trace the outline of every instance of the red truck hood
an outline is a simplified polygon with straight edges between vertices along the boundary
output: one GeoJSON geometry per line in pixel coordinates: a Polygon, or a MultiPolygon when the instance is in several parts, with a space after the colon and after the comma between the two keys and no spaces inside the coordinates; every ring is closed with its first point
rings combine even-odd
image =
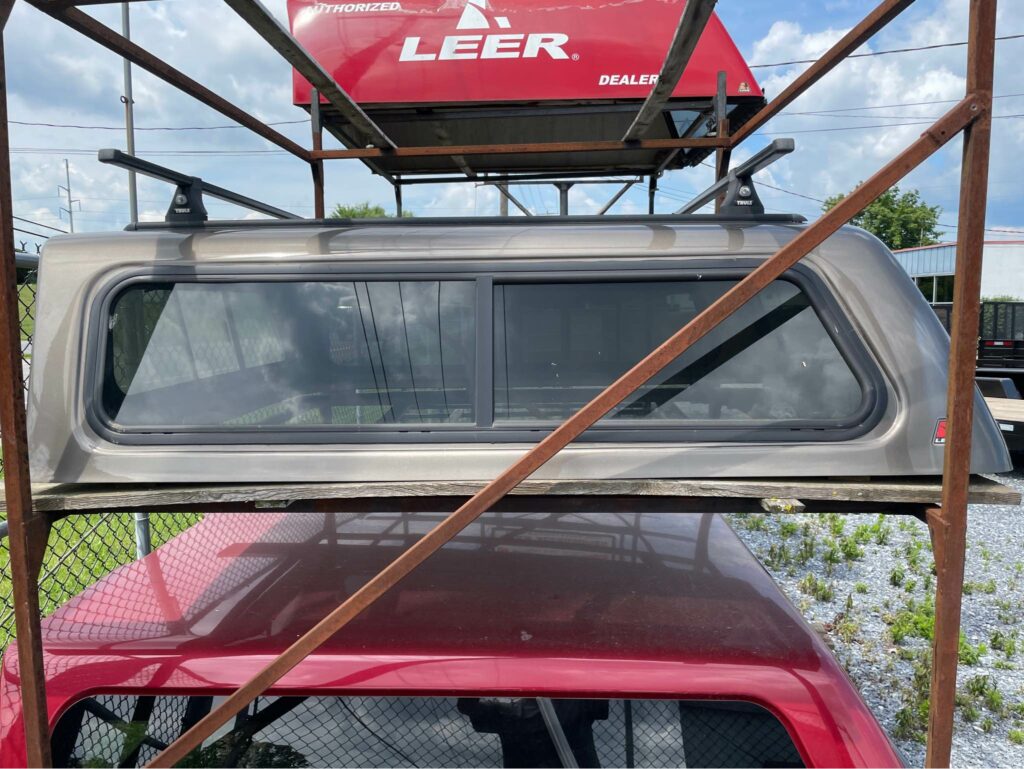
{"type": "MultiPolygon", "coordinates": [[[[658,514],[487,514],[282,680],[277,693],[460,693],[466,696],[530,692],[553,696],[715,698],[751,700],[768,708],[786,725],[809,765],[896,765],[898,757],[833,657],[723,520],[716,515],[658,514]]],[[[43,621],[50,718],[81,697],[102,692],[227,693],[240,685],[441,518],[437,515],[214,514],[142,560],[120,568],[43,621]]],[[[17,765],[23,758],[16,653],[13,647],[5,655],[0,706],[0,765],[17,765]]]]}

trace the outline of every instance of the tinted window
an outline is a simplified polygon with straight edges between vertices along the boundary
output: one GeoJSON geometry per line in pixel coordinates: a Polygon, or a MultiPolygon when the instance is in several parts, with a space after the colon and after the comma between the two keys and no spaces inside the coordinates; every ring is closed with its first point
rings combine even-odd
{"type": "Polygon", "coordinates": [[[943,275],[935,277],[935,297],[934,301],[937,303],[945,303],[952,302],[954,298],[954,284],[955,280],[953,275],[943,275]]]}
{"type": "MultiPolygon", "coordinates": [[[[726,767],[803,766],[801,759],[784,727],[766,710],[746,703],[657,700],[614,700],[558,699],[550,701],[558,726],[547,726],[536,700],[531,698],[296,697],[258,699],[228,733],[208,742],[183,762],[184,766],[372,767],[427,766],[563,766],[551,730],[560,729],[576,763],[582,767],[608,766],[665,767],[726,767]]],[[[211,697],[137,697],[102,695],[79,702],[64,715],[53,733],[56,766],[141,766],[210,708],[211,697]]]]}
{"type": "Polygon", "coordinates": [[[134,285],[119,293],[111,307],[103,401],[109,418],[124,427],[175,426],[214,426],[247,427],[473,423],[475,284],[469,281],[320,282],[178,283],[134,285]]]}
{"type": "MultiPolygon", "coordinates": [[[[660,282],[512,284],[495,287],[495,419],[505,421],[559,421],[568,417],[735,284],[717,279],[660,282]]],[[[781,280],[769,286],[652,380],[610,415],[610,420],[772,422],[802,420],[825,423],[857,414],[865,394],[805,295],[796,285],[781,280]]]]}

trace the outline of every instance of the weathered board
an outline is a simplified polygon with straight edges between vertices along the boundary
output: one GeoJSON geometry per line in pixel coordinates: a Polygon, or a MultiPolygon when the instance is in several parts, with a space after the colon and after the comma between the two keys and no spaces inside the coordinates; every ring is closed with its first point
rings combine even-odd
{"type": "Polygon", "coordinates": [[[998,420],[1024,423],[1024,399],[994,398],[985,398],[986,402],[993,416],[998,420]]]}
{"type": "MultiPolygon", "coordinates": [[[[485,485],[481,482],[462,482],[245,484],[188,484],[106,485],[84,484],[37,484],[32,488],[36,510],[61,513],[106,510],[183,508],[226,503],[266,503],[267,508],[294,501],[412,497],[469,497],[485,485]]],[[[517,496],[710,498],[761,499],[937,505],[941,498],[941,479],[929,478],[842,479],[770,479],[526,480],[511,493],[517,496]]],[[[1021,500],[1021,493],[995,481],[975,476],[970,487],[970,502],[977,504],[1017,505],[1021,500]]],[[[1,498],[0,509],[5,509],[1,498]]]]}

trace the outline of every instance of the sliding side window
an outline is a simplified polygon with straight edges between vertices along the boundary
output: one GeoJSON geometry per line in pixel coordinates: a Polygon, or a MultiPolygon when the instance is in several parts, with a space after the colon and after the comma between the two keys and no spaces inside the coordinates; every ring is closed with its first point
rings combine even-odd
{"type": "MultiPolygon", "coordinates": [[[[705,279],[650,282],[528,283],[495,286],[495,421],[553,423],[566,419],[733,286],[736,281],[705,279]]],[[[853,418],[865,407],[866,393],[805,294],[795,283],[779,280],[767,287],[618,407],[603,424],[609,425],[637,421],[647,424],[700,422],[713,424],[736,423],[746,426],[792,423],[835,426],[853,418]]]]}
{"type": "Polygon", "coordinates": [[[299,427],[468,424],[474,422],[475,352],[475,284],[470,281],[424,281],[304,282],[217,282],[141,283],[130,285],[113,298],[109,318],[102,400],[107,419],[122,430],[208,428],[242,430],[299,427]]]}

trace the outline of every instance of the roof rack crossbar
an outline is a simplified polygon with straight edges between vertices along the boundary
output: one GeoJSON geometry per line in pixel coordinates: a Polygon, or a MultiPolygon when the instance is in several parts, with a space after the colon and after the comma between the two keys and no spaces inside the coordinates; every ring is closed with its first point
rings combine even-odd
{"type": "Polygon", "coordinates": [[[713,184],[676,212],[682,215],[693,214],[724,193],[725,197],[720,213],[732,216],[750,216],[761,215],[765,212],[752,181],[752,176],[796,149],[792,138],[780,138],[772,141],[769,145],[736,168],[731,170],[721,179],[713,184]]]}
{"type": "Polygon", "coordinates": [[[150,162],[116,149],[101,149],[98,153],[98,161],[113,165],[147,176],[176,185],[177,188],[165,218],[167,222],[191,224],[204,222],[209,218],[202,199],[206,195],[279,219],[302,219],[297,215],[197,178],[150,162]]]}

